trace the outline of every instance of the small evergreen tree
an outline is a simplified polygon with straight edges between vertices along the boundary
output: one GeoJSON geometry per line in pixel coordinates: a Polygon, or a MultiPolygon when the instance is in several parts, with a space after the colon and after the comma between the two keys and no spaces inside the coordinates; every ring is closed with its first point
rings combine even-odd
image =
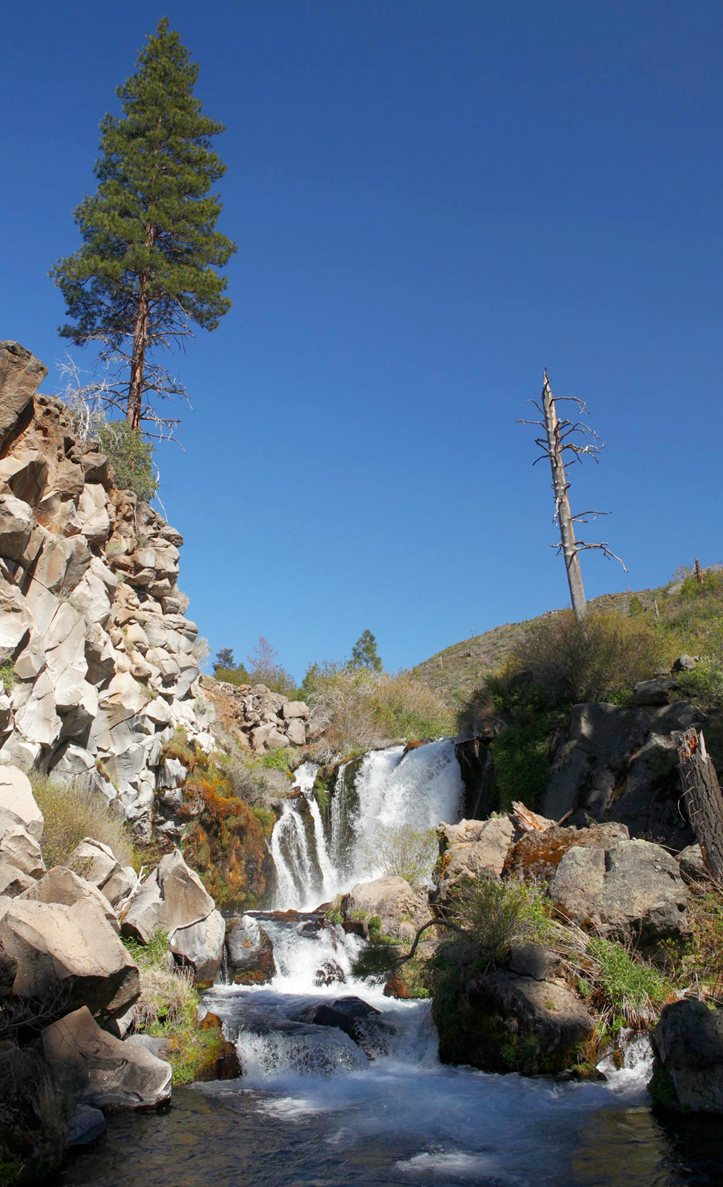
{"type": "Polygon", "coordinates": [[[383,667],[381,659],[378,654],[375,636],[366,628],[362,635],[353,646],[349,668],[360,669],[364,668],[370,671],[381,672],[383,667]]]}
{"type": "Polygon", "coordinates": [[[229,648],[221,648],[217,653],[214,663],[214,668],[232,669],[235,666],[234,661],[233,649],[229,648]]]}
{"type": "Polygon", "coordinates": [[[191,322],[212,331],[231,304],[223,294],[228,282],[215,271],[227,263],[236,245],[214,229],[222,207],[219,196],[209,191],[226,170],[210,142],[224,127],[202,114],[202,103],[192,94],[199,70],[164,17],[138,57],[139,70],[117,89],[124,116],[106,115],[101,122],[101,155],[94,169],[100,184],[94,196],[87,195],[74,214],[84,243],[74,254],[58,262],[50,273],[64,296],[71,322],[59,328],[61,335],[80,345],[99,341],[102,359],[121,362],[121,375],[105,400],[123,413],[134,431],[147,419],[168,427],[178,422],[158,416],[155,399],[185,393],[180,382],[149,357],[156,348],[173,346],[191,333],[191,322]]]}

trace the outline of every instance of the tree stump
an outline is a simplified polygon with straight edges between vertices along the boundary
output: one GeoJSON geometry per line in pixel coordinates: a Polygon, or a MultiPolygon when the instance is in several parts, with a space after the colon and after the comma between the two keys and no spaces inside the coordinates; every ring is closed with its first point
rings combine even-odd
{"type": "Polygon", "coordinates": [[[678,749],[685,802],[690,822],[700,846],[704,862],[711,876],[719,885],[723,886],[723,796],[712,760],[707,753],[703,734],[692,728],[683,733],[678,749]]]}

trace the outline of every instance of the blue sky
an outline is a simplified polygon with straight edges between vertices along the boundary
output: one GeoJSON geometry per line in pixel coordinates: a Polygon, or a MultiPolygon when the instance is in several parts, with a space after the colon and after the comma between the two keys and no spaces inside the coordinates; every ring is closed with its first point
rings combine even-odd
{"type": "Polygon", "coordinates": [[[3,15],[0,337],[20,340],[51,367],[46,390],[57,383],[54,366],[68,347],[56,334],[65,308],[46,271],[79,244],[71,210],[94,185],[99,119],[117,105],[114,90],[135,68],[135,54],[164,12],[201,65],[198,93],[208,114],[228,125],[216,145],[226,164],[222,229],[240,244],[228,270],[233,308],[215,334],[199,333],[178,365],[195,405],[181,429],[185,452],[166,445],[161,452],[162,495],[170,520],[186,535],[180,579],[203,635],[243,657],[264,634],[297,677],[312,659],[344,657],[366,626],[374,632],[387,667],[410,666],[465,636],[567,604],[564,570],[554,551],[549,473],[533,460],[532,430],[517,425],[548,366],[555,394],[582,396],[606,445],[600,464],[573,473],[572,503],[612,511],[600,528],[630,573],[592,553],[582,560],[587,594],[662,584],[682,561],[721,561],[721,392],[723,125],[723,7],[718,0],[549,0],[270,0],[97,4],[11,6],[3,15]]]}

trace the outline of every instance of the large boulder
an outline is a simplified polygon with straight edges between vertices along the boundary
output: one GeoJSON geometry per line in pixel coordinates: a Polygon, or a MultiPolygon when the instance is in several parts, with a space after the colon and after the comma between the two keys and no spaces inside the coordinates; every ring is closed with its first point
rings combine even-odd
{"type": "Polygon", "coordinates": [[[197,873],[188,867],[180,851],[176,848],[172,853],[163,857],[156,870],[150,874],[132,900],[122,919],[122,933],[136,937],[142,944],[147,944],[155,931],[161,929],[171,935],[179,928],[188,928],[208,918],[215,909],[214,901],[205,889],[197,873]]]}
{"type": "Polygon", "coordinates": [[[99,905],[91,896],[85,896],[69,906],[25,899],[13,899],[0,919],[0,948],[18,963],[12,987],[13,994],[25,998],[39,998],[56,1006],[58,1013],[68,1012],[83,1004],[103,1020],[120,1016],[137,1000],[140,990],[138,969],[99,905]]]}
{"type": "Polygon", "coordinates": [[[109,846],[87,836],[75,849],[68,860],[69,866],[87,881],[93,883],[113,907],[122,902],[136,886],[138,878],[131,866],[122,867],[109,846]]]}
{"type": "Polygon", "coordinates": [[[17,867],[0,858],[0,896],[16,897],[35,884],[33,878],[17,867]]]}
{"type": "Polygon", "coordinates": [[[630,838],[626,825],[610,823],[582,828],[554,826],[541,831],[534,830],[523,835],[510,852],[506,865],[505,873],[514,878],[547,882],[552,878],[566,853],[573,848],[604,850],[630,838]]]}
{"type": "Polygon", "coordinates": [[[252,916],[245,915],[228,921],[226,932],[226,949],[228,970],[232,981],[236,984],[265,984],[271,981],[275,974],[275,966],[272,943],[268,935],[252,916]]]}
{"type": "Polygon", "coordinates": [[[517,829],[508,816],[484,821],[464,820],[455,825],[441,824],[438,828],[441,856],[441,869],[437,893],[437,900],[443,905],[460,884],[481,878],[497,880],[501,875],[517,829]]]}
{"type": "Polygon", "coordinates": [[[650,1090],[655,1101],[670,1108],[719,1114],[723,1113],[723,1009],[710,1010],[705,1003],[695,1000],[683,1000],[666,1005],[654,1033],[655,1065],[650,1090]]]}
{"type": "Polygon", "coordinates": [[[626,942],[635,939],[643,949],[653,950],[660,942],[670,939],[679,941],[690,932],[689,908],[687,892],[676,860],[660,846],[643,840],[626,840],[609,849],[573,847],[564,854],[548,887],[548,892],[557,909],[573,922],[626,942]]]}
{"type": "Polygon", "coordinates": [[[213,982],[221,966],[226,928],[224,918],[218,910],[213,910],[206,918],[187,927],[180,927],[175,930],[170,938],[171,950],[179,963],[192,969],[197,983],[208,984],[213,982]]]}
{"type": "Polygon", "coordinates": [[[341,910],[346,923],[361,923],[367,926],[372,919],[378,919],[380,930],[389,937],[405,941],[412,941],[419,927],[431,919],[427,893],[413,889],[406,880],[400,877],[382,877],[369,882],[356,884],[342,899],[341,910]]]}
{"type": "Polygon", "coordinates": [[[79,902],[93,902],[116,933],[120,935],[120,925],[117,917],[103,893],[92,883],[80,877],[71,870],[62,866],[57,866],[48,871],[40,880],[35,882],[20,896],[23,900],[48,903],[55,903],[71,906],[79,902]]]}
{"type": "Polygon", "coordinates": [[[466,1064],[487,1072],[518,1072],[522,1074],[556,1073],[565,1070],[574,1062],[580,1044],[593,1030],[593,1020],[583,1004],[567,987],[556,966],[557,962],[547,951],[531,944],[513,946],[510,968],[483,973],[476,967],[474,945],[453,942],[440,945],[438,957],[458,970],[442,1006],[440,998],[434,997],[433,1010],[439,1034],[439,1055],[442,1062],[466,1064]]]}
{"type": "Polygon", "coordinates": [[[159,1059],[144,1046],[129,1039],[119,1040],[99,1027],[88,1009],[84,1006],[46,1028],[41,1035],[44,1055],[59,1088],[74,1101],[110,1111],[121,1109],[150,1109],[170,1099],[172,1070],[169,1063],[159,1059]]]}

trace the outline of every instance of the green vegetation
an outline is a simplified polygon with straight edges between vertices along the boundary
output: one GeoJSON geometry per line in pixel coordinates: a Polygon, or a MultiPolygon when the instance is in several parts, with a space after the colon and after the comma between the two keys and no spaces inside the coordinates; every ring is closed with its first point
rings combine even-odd
{"type": "Polygon", "coordinates": [[[634,954],[622,944],[592,935],[587,942],[587,955],[591,963],[584,980],[588,986],[595,986],[590,991],[590,997],[594,993],[597,999],[596,1004],[607,1025],[618,1026],[645,1026],[656,1020],[663,1005],[675,997],[673,986],[658,968],[634,954]]]}
{"type": "Polygon", "coordinates": [[[18,679],[14,669],[14,662],[11,658],[3,662],[0,666],[0,678],[3,690],[7,693],[13,688],[18,679]]]}
{"type": "Polygon", "coordinates": [[[139,868],[140,858],[129,830],[101,792],[73,783],[53,783],[49,777],[30,771],[30,778],[35,798],[44,817],[42,848],[47,868],[67,864],[71,854],[85,837],[91,837],[109,846],[121,864],[139,868]]]}
{"type": "Polygon", "coordinates": [[[462,887],[449,913],[449,918],[462,929],[476,949],[475,963],[484,970],[506,964],[509,959],[511,944],[530,941],[545,943],[551,939],[553,930],[548,907],[543,898],[542,891],[533,885],[517,882],[506,883],[481,880],[468,883],[462,887]]]}
{"type": "Polygon", "coordinates": [[[261,760],[261,766],[267,769],[276,770],[288,775],[291,775],[290,761],[292,757],[287,748],[277,748],[264,754],[261,760]]]}
{"type": "Polygon", "coordinates": [[[180,343],[191,334],[191,323],[213,331],[231,303],[223,294],[228,282],[215,271],[227,263],[236,246],[215,229],[221,209],[220,197],[211,191],[226,169],[211,147],[211,138],[223,131],[223,125],[203,115],[201,102],[192,94],[199,70],[164,16],[138,57],[138,70],[117,91],[124,114],[119,118],[107,114],[101,121],[100,157],[94,169],[100,184],[95,194],[86,196],[74,213],[83,246],[53,267],[51,275],[62,292],[71,320],[59,332],[77,344],[98,343],[101,357],[122,370],[107,392],[107,402],[114,408],[122,401],[130,429],[137,430],[144,419],[163,423],[154,407],[154,400],[183,393],[180,383],[163,367],[151,361],[152,352],[180,343]]]}
{"type": "Polygon", "coordinates": [[[141,994],[135,1005],[132,1026],[134,1031],[169,1040],[173,1083],[177,1085],[188,1084],[203,1077],[205,1071],[216,1060],[224,1044],[223,1035],[219,1028],[199,1029],[195,1017],[200,1000],[190,971],[176,966],[168,967],[168,934],[159,928],[151,937],[146,947],[129,938],[123,940],[139,969],[141,994]]]}
{"type": "Polygon", "coordinates": [[[137,432],[124,420],[105,421],[101,420],[96,423],[94,432],[103,451],[107,456],[114,470],[116,484],[121,489],[133,490],[141,501],[150,503],[157,493],[159,485],[153,460],[154,449],[152,443],[137,432]]]}

